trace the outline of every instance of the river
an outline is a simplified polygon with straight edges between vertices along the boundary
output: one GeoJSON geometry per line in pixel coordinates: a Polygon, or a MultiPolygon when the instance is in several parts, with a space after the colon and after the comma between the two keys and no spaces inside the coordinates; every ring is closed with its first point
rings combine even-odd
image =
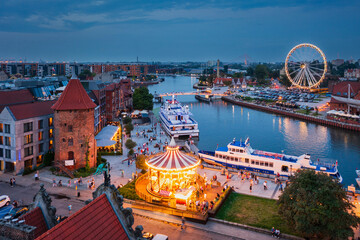
{"type": "MultiPolygon", "coordinates": [[[[222,101],[218,101],[211,104],[200,102],[193,96],[178,96],[177,99],[184,105],[188,105],[199,125],[200,135],[198,146],[200,150],[215,150],[217,146],[226,146],[233,138],[245,140],[249,136],[251,146],[256,149],[281,153],[282,149],[285,154],[295,155],[297,156],[308,152],[314,162],[319,158],[322,162],[334,162],[338,160],[338,169],[343,178],[343,182],[344,186],[352,184],[356,185],[356,168],[360,168],[360,133],[319,125],[274,114],[268,113],[230,104],[222,101]]],[[[196,82],[195,78],[184,76],[178,76],[174,77],[165,77],[165,81],[156,85],[149,86],[150,93],[183,92],[196,91],[191,86],[196,82]]],[[[155,104],[154,108],[159,107],[159,104],[155,104]]]]}

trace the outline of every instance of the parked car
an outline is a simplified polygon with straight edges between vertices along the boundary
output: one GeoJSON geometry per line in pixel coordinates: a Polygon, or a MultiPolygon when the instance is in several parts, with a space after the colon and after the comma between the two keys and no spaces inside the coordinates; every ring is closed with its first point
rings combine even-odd
{"type": "Polygon", "coordinates": [[[168,240],[168,236],[161,234],[156,234],[153,239],[154,240],[168,240]]]}
{"type": "Polygon", "coordinates": [[[3,196],[0,196],[0,208],[4,206],[8,206],[10,203],[11,202],[9,196],[5,195],[1,195],[3,196]]]}

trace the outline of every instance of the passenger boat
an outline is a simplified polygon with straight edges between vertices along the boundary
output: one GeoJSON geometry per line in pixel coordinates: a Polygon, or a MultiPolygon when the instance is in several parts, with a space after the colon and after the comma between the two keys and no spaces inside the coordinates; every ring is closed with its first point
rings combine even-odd
{"type": "Polygon", "coordinates": [[[189,106],[183,106],[176,100],[174,96],[172,96],[173,99],[165,101],[160,110],[160,118],[162,122],[162,126],[168,135],[172,136],[175,138],[182,138],[186,139],[190,137],[199,137],[198,123],[192,118],[192,114],[189,110],[189,106]]]}
{"type": "Polygon", "coordinates": [[[235,141],[235,139],[226,146],[228,147],[219,147],[214,151],[216,152],[199,150],[199,157],[203,159],[206,163],[217,165],[256,172],[273,175],[288,176],[301,169],[312,169],[318,172],[322,172],[327,174],[342,183],[342,178],[337,168],[337,160],[335,164],[330,165],[320,164],[318,161],[316,164],[311,161],[309,154],[304,154],[300,156],[295,156],[264,151],[253,149],[250,145],[249,138],[247,138],[245,142],[241,141],[235,141]]]}

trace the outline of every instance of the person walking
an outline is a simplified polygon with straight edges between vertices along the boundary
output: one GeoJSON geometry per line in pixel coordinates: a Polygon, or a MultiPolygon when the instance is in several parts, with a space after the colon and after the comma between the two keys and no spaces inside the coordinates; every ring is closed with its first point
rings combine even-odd
{"type": "Polygon", "coordinates": [[[185,219],[182,215],[182,218],[181,229],[184,229],[185,227],[185,219]]]}
{"type": "Polygon", "coordinates": [[[35,176],[35,181],[39,180],[39,175],[38,171],[36,172],[34,178],[35,176]]]}
{"type": "Polygon", "coordinates": [[[280,184],[280,188],[279,189],[282,193],[283,191],[283,186],[281,182],[280,184]]]}
{"type": "Polygon", "coordinates": [[[13,181],[13,186],[16,186],[16,180],[14,176],[13,181]]]}
{"type": "Polygon", "coordinates": [[[263,186],[264,186],[264,190],[267,190],[267,181],[264,181],[263,186]]]}
{"type": "Polygon", "coordinates": [[[70,204],[68,205],[69,215],[71,215],[72,205],[70,204]]]}
{"type": "Polygon", "coordinates": [[[56,187],[56,182],[55,178],[53,178],[53,182],[52,187],[56,187]]]}
{"type": "Polygon", "coordinates": [[[251,180],[250,184],[250,188],[249,186],[250,192],[251,194],[252,190],[253,184],[251,180]]]}
{"type": "Polygon", "coordinates": [[[10,178],[10,182],[8,183],[10,183],[10,187],[13,187],[13,180],[14,179],[10,178]]]}

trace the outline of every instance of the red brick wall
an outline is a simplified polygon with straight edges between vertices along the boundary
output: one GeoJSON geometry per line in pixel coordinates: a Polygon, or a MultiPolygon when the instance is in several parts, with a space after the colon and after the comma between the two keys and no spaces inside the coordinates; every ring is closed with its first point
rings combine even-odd
{"type": "Polygon", "coordinates": [[[88,140],[89,150],[89,161],[90,167],[96,167],[96,143],[94,137],[94,109],[90,109],[88,110],[57,111],[55,111],[54,116],[55,142],[55,162],[60,161],[68,160],[68,152],[73,150],[74,154],[75,164],[74,169],[85,167],[86,161],[86,143],[88,140]],[[73,145],[69,147],[69,140],[71,137],[73,140],[73,145]],[[69,125],[72,125],[72,133],[69,129],[69,125]]]}

